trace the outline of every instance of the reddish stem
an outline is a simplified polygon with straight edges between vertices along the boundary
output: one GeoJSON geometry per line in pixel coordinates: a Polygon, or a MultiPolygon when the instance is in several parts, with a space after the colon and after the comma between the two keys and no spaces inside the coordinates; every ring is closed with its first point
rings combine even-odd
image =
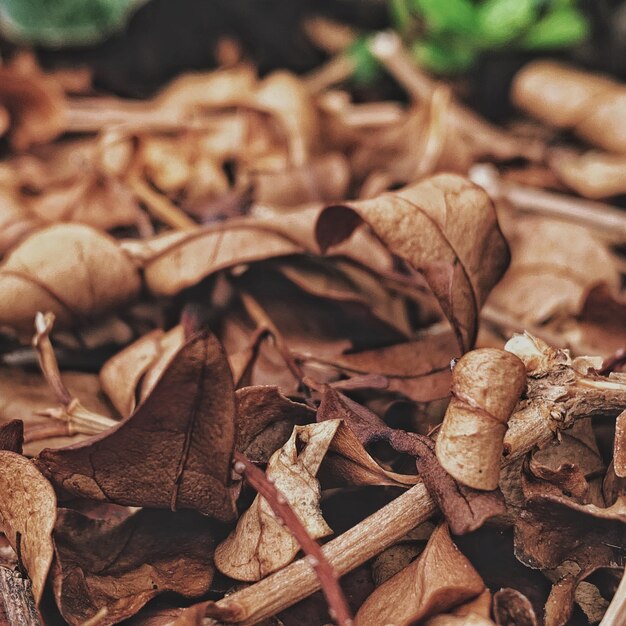
{"type": "Polygon", "coordinates": [[[238,451],[234,451],[235,471],[240,474],[245,474],[246,480],[268,503],[277,517],[282,520],[299,544],[317,575],[323,592],[329,607],[329,613],[332,619],[341,626],[351,626],[353,622],[349,607],[339,583],[337,575],[334,569],[327,560],[319,544],[310,536],[300,520],[284,497],[262,471],[238,451]]]}

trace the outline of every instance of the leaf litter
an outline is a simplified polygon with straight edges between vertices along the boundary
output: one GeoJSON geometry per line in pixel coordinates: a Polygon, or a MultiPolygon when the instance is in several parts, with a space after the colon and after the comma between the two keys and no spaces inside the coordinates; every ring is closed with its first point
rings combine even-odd
{"type": "Polygon", "coordinates": [[[137,102],[91,92],[87,77],[41,71],[33,57],[22,52],[1,66],[0,127],[10,146],[0,165],[0,455],[2,562],[25,580],[42,623],[195,625],[216,623],[500,625],[621,624],[626,517],[626,401],[623,263],[626,222],[618,209],[602,202],[624,192],[623,84],[543,60],[519,70],[510,98],[536,125],[495,128],[462,104],[454,88],[437,82],[412,64],[398,39],[384,32],[371,41],[372,53],[407,93],[408,102],[357,102],[342,78],[301,77],[280,70],[261,78],[249,62],[176,78],[152,99],[137,102]]]}

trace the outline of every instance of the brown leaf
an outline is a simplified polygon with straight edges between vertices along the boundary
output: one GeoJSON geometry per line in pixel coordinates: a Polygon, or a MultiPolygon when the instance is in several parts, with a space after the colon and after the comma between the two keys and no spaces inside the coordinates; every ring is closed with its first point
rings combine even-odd
{"type": "Polygon", "coordinates": [[[535,217],[517,218],[504,229],[512,251],[511,266],[500,283],[494,289],[488,303],[510,313],[525,323],[542,323],[556,316],[576,315],[580,313],[589,289],[596,284],[604,282],[613,290],[619,287],[619,273],[615,267],[605,244],[596,239],[588,229],[575,224],[535,217]]]}
{"type": "Polygon", "coordinates": [[[66,119],[66,104],[63,90],[54,78],[45,76],[32,60],[22,57],[0,67],[0,104],[10,112],[11,124],[11,144],[18,150],[24,150],[36,143],[43,143],[54,139],[65,129],[66,119]]]}
{"type": "Polygon", "coordinates": [[[494,606],[493,610],[496,623],[500,626],[537,626],[537,620],[531,603],[523,594],[515,589],[509,588],[504,588],[495,593],[493,598],[494,606]]]}
{"type": "Polygon", "coordinates": [[[112,429],[78,444],[57,450],[43,450],[37,462],[56,486],[76,496],[127,505],[166,508],[192,508],[222,520],[231,520],[235,514],[229,488],[231,456],[235,435],[235,398],[230,370],[220,344],[212,334],[201,334],[192,338],[179,350],[148,397],[131,416],[112,429]]]}
{"type": "Polygon", "coordinates": [[[235,448],[244,454],[248,459],[258,463],[267,463],[275,451],[286,443],[292,433],[294,424],[302,424],[313,420],[315,414],[313,410],[306,405],[294,402],[282,395],[277,387],[271,386],[254,386],[242,388],[236,391],[237,403],[238,403],[235,448]]]}
{"type": "Polygon", "coordinates": [[[492,490],[498,487],[504,439],[508,421],[526,385],[526,369],[523,362],[515,355],[505,351],[492,348],[483,348],[469,352],[458,361],[452,373],[452,389],[453,397],[448,407],[436,444],[437,457],[443,468],[462,484],[477,489],[492,490]]]}
{"type": "Polygon", "coordinates": [[[442,174],[376,199],[329,207],[321,213],[316,225],[316,237],[323,251],[341,242],[349,236],[362,221],[366,222],[393,253],[405,260],[416,270],[422,273],[456,332],[461,348],[467,351],[472,345],[476,337],[478,313],[488,294],[506,268],[509,259],[508,248],[499,228],[493,206],[485,192],[462,177],[442,174]]]}
{"type": "Polygon", "coordinates": [[[167,332],[158,329],[146,334],[109,359],[102,367],[99,375],[103,390],[121,415],[127,418],[135,409],[150,393],[166,367],[184,342],[184,331],[180,325],[167,332]]]}
{"type": "Polygon", "coordinates": [[[626,155],[591,151],[580,153],[564,150],[559,150],[554,152],[550,160],[550,167],[562,182],[579,194],[588,198],[597,199],[626,193],[626,155]]]}
{"type": "Polygon", "coordinates": [[[173,295],[218,271],[235,265],[304,252],[307,244],[298,238],[298,231],[294,233],[289,220],[283,225],[242,218],[188,232],[170,232],[147,241],[129,241],[122,246],[143,265],[147,287],[157,295],[173,295]]]}
{"type": "Polygon", "coordinates": [[[93,519],[75,511],[60,509],[54,533],[56,560],[53,576],[53,586],[58,607],[67,622],[74,625],[82,624],[100,612],[106,611],[97,622],[104,625],[114,624],[133,615],[150,599],[163,592],[175,592],[191,598],[200,596],[209,590],[214,571],[212,560],[213,542],[210,522],[193,512],[173,512],[144,509],[122,520],[112,519],[93,519]]]}
{"type": "Polygon", "coordinates": [[[22,448],[24,441],[24,422],[20,420],[13,420],[4,424],[0,425],[0,451],[5,450],[17,453],[18,454],[22,454],[22,448]]]}
{"type": "Polygon", "coordinates": [[[433,533],[422,555],[415,561],[379,587],[365,602],[357,614],[355,620],[356,626],[393,623],[398,626],[406,626],[424,618],[447,611],[455,606],[480,594],[484,589],[484,582],[451,540],[446,525],[441,525],[433,533]]]}
{"type": "Polygon", "coordinates": [[[600,74],[582,71],[560,63],[546,60],[537,60],[525,66],[515,77],[512,88],[512,98],[515,104],[540,119],[558,128],[571,129],[579,136],[598,146],[614,152],[626,153],[626,133],[621,123],[626,109],[626,86],[600,74]]]}
{"type": "Polygon", "coordinates": [[[52,226],[36,232],[18,245],[6,258],[0,268],[0,323],[21,331],[30,332],[35,314],[39,311],[52,311],[61,326],[75,325],[104,312],[126,304],[137,296],[140,286],[139,274],[131,261],[112,239],[87,226],[72,224],[52,226]]]}
{"type": "Polygon", "coordinates": [[[55,524],[57,503],[54,491],[50,484],[41,474],[30,460],[13,452],[0,449],[0,528],[17,554],[32,583],[32,590],[36,604],[40,602],[53,556],[52,532],[55,524]]]}
{"type": "MultiPolygon", "coordinates": [[[[267,476],[272,479],[280,493],[285,497],[302,522],[311,537],[315,539],[331,534],[332,530],[323,519],[319,506],[320,486],[315,476],[340,423],[336,420],[294,428],[290,440],[273,455],[268,464],[267,476]]],[[[217,568],[232,579],[253,581],[258,580],[290,563],[301,548],[289,530],[278,520],[266,500],[257,495],[251,506],[239,519],[236,529],[216,548],[215,563],[217,568]]]]}

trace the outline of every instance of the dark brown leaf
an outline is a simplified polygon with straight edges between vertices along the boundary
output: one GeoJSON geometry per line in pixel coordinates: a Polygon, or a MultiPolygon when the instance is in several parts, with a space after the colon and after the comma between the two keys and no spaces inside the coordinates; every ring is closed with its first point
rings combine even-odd
{"type": "Polygon", "coordinates": [[[60,509],[54,533],[56,560],[53,576],[53,586],[59,610],[68,624],[79,625],[103,612],[97,623],[104,625],[114,624],[133,615],[154,596],[168,591],[172,591],[191,598],[200,596],[208,591],[214,574],[212,529],[209,520],[192,512],[172,512],[144,509],[121,521],[117,519],[94,519],[68,509],[60,509]]]}
{"type": "Polygon", "coordinates": [[[38,459],[39,465],[56,486],[73,495],[126,505],[166,508],[191,508],[223,520],[231,520],[235,514],[230,487],[231,456],[235,437],[235,399],[231,374],[221,346],[213,335],[201,334],[192,338],[179,350],[149,396],[135,412],[116,427],[79,444],[56,450],[43,450],[38,459]]]}

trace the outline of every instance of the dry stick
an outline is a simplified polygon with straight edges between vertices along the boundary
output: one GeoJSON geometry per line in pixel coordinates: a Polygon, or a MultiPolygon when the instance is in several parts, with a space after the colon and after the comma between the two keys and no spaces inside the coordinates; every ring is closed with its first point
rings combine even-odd
{"type": "Polygon", "coordinates": [[[37,312],[35,319],[35,328],[36,332],[33,342],[33,346],[37,351],[40,367],[48,383],[61,405],[61,408],[48,409],[39,413],[40,415],[64,421],[68,423],[67,434],[71,435],[79,433],[88,434],[96,434],[118,424],[116,420],[103,416],[88,410],[74,397],[63,383],[54,351],[49,336],[53,326],[55,317],[52,313],[45,313],[37,312]]]}
{"type": "Polygon", "coordinates": [[[626,242],[626,213],[615,207],[605,203],[593,201],[504,181],[500,177],[496,168],[489,164],[479,164],[472,167],[469,174],[471,180],[485,189],[491,197],[505,199],[517,209],[584,225],[612,241],[619,242],[626,242]]]}
{"type": "Polygon", "coordinates": [[[32,594],[30,581],[18,572],[5,567],[0,567],[0,623],[9,626],[40,626],[41,622],[32,594]]]}
{"type": "Polygon", "coordinates": [[[152,189],[148,183],[135,175],[131,175],[129,179],[129,185],[131,189],[135,194],[143,203],[151,214],[156,218],[175,229],[188,231],[198,229],[199,225],[184,213],[166,197],[152,189]]]}
{"type": "MultiPolygon", "coordinates": [[[[523,406],[513,414],[505,440],[506,455],[503,459],[503,465],[508,465],[537,446],[542,446],[553,439],[555,430],[571,426],[573,420],[601,413],[618,413],[626,407],[626,382],[583,380],[570,388],[570,394],[557,401],[549,403],[549,409],[542,405],[523,406]]],[[[351,571],[399,540],[415,527],[429,518],[437,511],[437,507],[421,481],[392,502],[327,544],[321,549],[339,576],[351,571]]],[[[220,611],[236,613],[240,624],[249,626],[278,613],[320,589],[318,580],[303,558],[257,583],[219,600],[216,605],[220,611]]],[[[214,625],[215,621],[208,617],[204,622],[205,626],[214,625]]]]}
{"type": "MultiPolygon", "coordinates": [[[[512,137],[500,129],[490,124],[469,108],[453,99],[450,103],[447,121],[456,130],[472,138],[474,142],[479,143],[488,151],[492,152],[494,156],[505,159],[523,155],[531,161],[541,160],[545,149],[541,142],[524,140],[518,137],[512,137]]],[[[404,46],[399,36],[393,32],[379,32],[371,41],[369,47],[371,52],[386,69],[415,100],[426,101],[430,99],[437,83],[417,66],[404,46]]]]}
{"type": "Polygon", "coordinates": [[[344,595],[342,591],[335,571],[326,559],[319,544],[313,540],[285,498],[263,472],[238,451],[234,451],[235,471],[240,474],[245,474],[246,479],[251,485],[268,503],[277,517],[283,521],[307,556],[304,559],[315,572],[329,607],[329,615],[341,626],[350,626],[352,622],[352,617],[344,595]]]}

